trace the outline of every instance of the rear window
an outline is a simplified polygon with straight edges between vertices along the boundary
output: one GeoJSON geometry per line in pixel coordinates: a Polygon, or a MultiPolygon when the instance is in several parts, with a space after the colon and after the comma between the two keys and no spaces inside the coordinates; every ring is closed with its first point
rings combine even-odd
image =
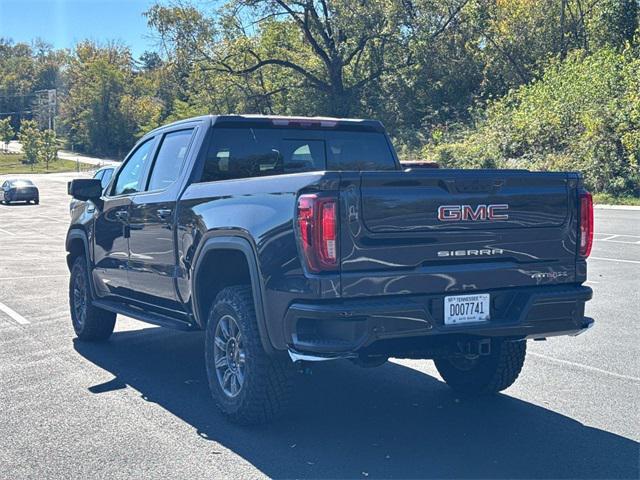
{"type": "Polygon", "coordinates": [[[19,179],[21,180],[14,180],[10,181],[10,185],[14,187],[21,187],[32,186],[34,185],[32,181],[24,179],[19,179]]]}
{"type": "Polygon", "coordinates": [[[376,132],[364,132],[324,130],[261,128],[215,128],[211,145],[209,149],[201,182],[322,170],[396,170],[396,164],[390,147],[384,134],[376,132]]]}

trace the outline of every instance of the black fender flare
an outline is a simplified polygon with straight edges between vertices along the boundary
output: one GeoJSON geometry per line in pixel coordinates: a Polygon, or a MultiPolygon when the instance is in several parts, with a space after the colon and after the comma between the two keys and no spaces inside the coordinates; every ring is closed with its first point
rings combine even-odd
{"type": "Polygon", "coordinates": [[[274,353],[275,350],[271,341],[266,324],[264,305],[264,293],[256,253],[250,241],[243,237],[238,235],[216,234],[212,232],[205,235],[196,253],[191,283],[192,309],[196,321],[201,328],[205,327],[206,320],[200,317],[200,310],[197,296],[199,291],[196,287],[201,264],[207,253],[216,250],[234,250],[242,252],[246,258],[249,271],[258,327],[263,347],[267,353],[274,353]]]}
{"type": "MultiPolygon", "coordinates": [[[[82,228],[78,227],[76,228],[72,228],[68,231],[65,242],[65,249],[69,254],[71,251],[71,245],[72,241],[79,239],[83,242],[84,254],[86,261],[90,287],[90,291],[92,299],[97,298],[93,280],[92,269],[92,261],[90,254],[89,243],[86,231],[82,228]]],[[[69,270],[71,271],[73,265],[68,263],[67,261],[69,270]]]]}

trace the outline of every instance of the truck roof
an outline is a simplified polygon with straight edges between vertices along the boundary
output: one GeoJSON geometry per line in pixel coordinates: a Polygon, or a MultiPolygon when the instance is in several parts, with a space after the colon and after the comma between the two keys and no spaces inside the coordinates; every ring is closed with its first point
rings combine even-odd
{"type": "Polygon", "coordinates": [[[193,117],[177,121],[154,129],[151,133],[170,127],[182,124],[207,121],[212,125],[225,126],[236,126],[241,124],[246,125],[261,126],[270,125],[282,127],[292,127],[299,126],[305,128],[313,127],[330,128],[338,127],[358,130],[384,132],[385,130],[383,125],[379,120],[345,118],[323,117],[286,116],[247,114],[234,115],[208,115],[193,117]]]}

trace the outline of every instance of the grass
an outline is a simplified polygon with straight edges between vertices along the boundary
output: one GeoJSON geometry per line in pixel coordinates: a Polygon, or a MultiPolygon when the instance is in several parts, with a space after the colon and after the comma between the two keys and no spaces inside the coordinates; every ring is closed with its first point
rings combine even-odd
{"type": "Polygon", "coordinates": [[[592,196],[595,204],[621,205],[631,205],[640,206],[640,197],[627,196],[623,197],[618,197],[607,194],[597,193],[592,196]]]}
{"type": "MultiPolygon", "coordinates": [[[[75,161],[58,159],[50,163],[48,170],[43,162],[31,165],[22,163],[25,155],[13,153],[0,153],[0,174],[18,174],[41,173],[72,172],[77,170],[77,166],[75,161]]],[[[89,166],[85,164],[80,164],[80,170],[86,170],[89,166]]]]}

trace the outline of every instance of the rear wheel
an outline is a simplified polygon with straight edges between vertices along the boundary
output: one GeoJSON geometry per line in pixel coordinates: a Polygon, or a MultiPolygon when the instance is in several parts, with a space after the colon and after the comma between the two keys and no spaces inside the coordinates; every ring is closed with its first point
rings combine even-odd
{"type": "Polygon", "coordinates": [[[75,260],[72,268],[69,289],[69,298],[72,322],[75,333],[80,340],[87,341],[103,341],[109,338],[114,329],[117,314],[100,309],[91,304],[90,287],[86,260],[82,255],[75,260]]]}
{"type": "Polygon", "coordinates": [[[507,388],[513,384],[519,375],[525,360],[526,350],[526,341],[519,341],[493,340],[491,344],[491,354],[482,356],[457,356],[435,359],[435,364],[440,374],[448,385],[458,393],[467,396],[494,394],[507,388]]]}
{"type": "Polygon", "coordinates": [[[267,355],[262,346],[257,324],[252,293],[250,286],[232,286],[224,289],[218,294],[211,307],[206,328],[205,347],[206,368],[210,390],[220,410],[233,422],[243,424],[253,424],[267,422],[282,413],[290,395],[292,375],[294,370],[289,359],[267,355]]]}

